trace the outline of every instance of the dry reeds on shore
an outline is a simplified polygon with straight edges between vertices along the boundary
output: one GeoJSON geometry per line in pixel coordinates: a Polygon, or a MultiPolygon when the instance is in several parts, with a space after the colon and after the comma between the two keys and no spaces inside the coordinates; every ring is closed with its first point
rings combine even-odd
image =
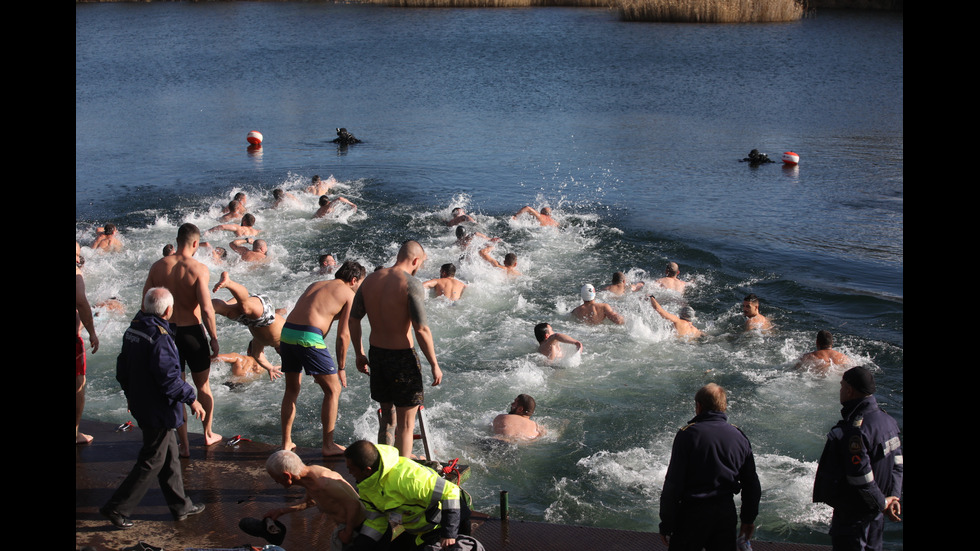
{"type": "Polygon", "coordinates": [[[619,0],[620,17],[625,21],[672,22],[715,23],[783,22],[800,20],[806,11],[799,0],[619,0]]]}
{"type": "Polygon", "coordinates": [[[609,8],[618,6],[618,0],[367,0],[372,3],[395,7],[428,8],[504,8],[561,6],[572,7],[600,7],[609,8]]]}

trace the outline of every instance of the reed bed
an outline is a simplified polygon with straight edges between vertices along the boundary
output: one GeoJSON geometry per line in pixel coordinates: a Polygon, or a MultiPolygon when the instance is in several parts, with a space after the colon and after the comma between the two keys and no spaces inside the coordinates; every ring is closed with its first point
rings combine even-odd
{"type": "Polygon", "coordinates": [[[555,6],[580,7],[596,7],[613,8],[618,6],[618,0],[368,0],[369,2],[394,7],[431,8],[489,8],[493,7],[506,8],[555,6]]]}
{"type": "Polygon", "coordinates": [[[716,23],[783,22],[800,20],[806,11],[798,0],[620,0],[618,4],[621,19],[625,21],[716,23]]]}

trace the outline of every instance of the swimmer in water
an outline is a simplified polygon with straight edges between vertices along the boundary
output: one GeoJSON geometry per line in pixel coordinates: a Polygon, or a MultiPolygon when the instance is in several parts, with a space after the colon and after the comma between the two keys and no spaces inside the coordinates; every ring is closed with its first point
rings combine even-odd
{"type": "Polygon", "coordinates": [[[326,195],[321,195],[319,199],[319,207],[313,216],[314,219],[325,217],[328,214],[333,212],[337,203],[344,203],[350,205],[355,212],[358,208],[354,203],[340,196],[332,200],[326,195]]]}
{"type": "Polygon", "coordinates": [[[665,276],[656,281],[661,287],[683,294],[688,283],[678,279],[679,271],[679,267],[677,263],[673,262],[669,262],[666,267],[665,272],[665,276]]]}
{"type": "Polygon", "coordinates": [[[703,333],[694,326],[692,322],[694,315],[694,310],[689,306],[682,307],[679,315],[674,315],[667,311],[661,306],[653,295],[648,295],[652,306],[659,315],[672,323],[677,334],[678,338],[689,340],[696,339],[702,337],[703,333]]]}
{"type": "Polygon", "coordinates": [[[749,294],[743,300],[742,306],[743,314],[746,318],[744,329],[746,331],[758,330],[762,332],[767,332],[772,329],[772,325],[768,319],[759,312],[759,298],[754,294],[749,294]]]}
{"type": "Polygon", "coordinates": [[[643,281],[631,284],[626,282],[626,275],[622,272],[615,272],[612,276],[612,283],[601,288],[602,291],[607,291],[613,293],[614,295],[621,296],[628,292],[635,292],[642,288],[645,284],[643,281]]]}
{"type": "Polygon", "coordinates": [[[164,257],[169,256],[175,254],[175,248],[173,244],[167,244],[163,247],[162,252],[162,256],[164,257]]]}
{"type": "Polygon", "coordinates": [[[817,333],[816,340],[816,344],[817,350],[803,355],[793,368],[798,371],[808,370],[821,374],[826,374],[835,366],[841,367],[850,366],[851,361],[847,356],[840,352],[833,349],[834,340],[832,334],[828,331],[822,330],[817,333]]]}
{"type": "Polygon", "coordinates": [[[118,231],[116,225],[109,223],[102,227],[96,228],[96,237],[90,248],[94,250],[101,250],[109,252],[119,252],[122,248],[122,244],[118,237],[118,231]]]}
{"type": "MultiPolygon", "coordinates": [[[[238,207],[243,213],[247,211],[246,202],[247,204],[247,195],[243,192],[237,192],[233,198],[233,201],[236,202],[238,207]]],[[[225,214],[232,212],[232,203],[228,203],[230,204],[222,209],[222,213],[225,214]]]]}
{"type": "Polygon", "coordinates": [[[256,236],[261,230],[254,227],[254,225],[256,220],[254,214],[248,213],[241,218],[240,224],[224,224],[212,227],[205,232],[205,234],[217,231],[231,231],[238,237],[256,236]]]}
{"type": "Polygon", "coordinates": [[[441,266],[440,271],[440,277],[435,279],[431,279],[423,283],[423,287],[435,289],[435,297],[444,296],[450,300],[455,301],[459,299],[466,288],[466,284],[455,278],[456,268],[453,263],[448,263],[441,266]]]}
{"type": "Polygon", "coordinates": [[[540,212],[529,206],[523,206],[511,219],[515,219],[519,216],[526,213],[532,215],[537,219],[541,226],[551,226],[555,227],[559,226],[558,222],[553,219],[551,215],[552,211],[551,207],[544,207],[540,212]]]}
{"type": "Polygon", "coordinates": [[[285,201],[298,202],[297,198],[291,193],[285,191],[281,188],[276,188],[278,189],[273,190],[273,202],[270,206],[270,208],[278,208],[285,201]]]}
{"type": "Polygon", "coordinates": [[[318,273],[321,275],[330,275],[335,271],[338,265],[334,256],[330,253],[319,256],[319,268],[318,273]]]}
{"type": "Polygon", "coordinates": [[[499,439],[511,442],[533,440],[545,434],[547,430],[530,419],[536,409],[536,402],[532,396],[525,394],[519,394],[511,404],[508,413],[499,415],[493,420],[492,424],[494,435],[499,439]]]}
{"type": "Polygon", "coordinates": [[[534,333],[539,345],[538,351],[550,360],[558,359],[563,357],[563,353],[560,346],[560,343],[572,344],[576,346],[576,352],[580,353],[584,348],[581,342],[573,338],[561,333],[554,332],[550,324],[544,322],[535,326],[534,333]]]}
{"type": "Polygon", "coordinates": [[[237,219],[239,219],[247,213],[246,209],[242,205],[238,200],[231,200],[225,209],[223,215],[218,219],[222,222],[228,222],[237,219]]]}
{"type": "Polygon", "coordinates": [[[590,284],[584,284],[580,291],[583,304],[572,310],[571,314],[580,321],[593,325],[598,325],[607,319],[618,325],[625,324],[625,319],[608,304],[595,302],[596,292],[594,286],[590,284]]]}
{"type": "Polygon", "coordinates": [[[251,237],[246,237],[237,239],[229,243],[229,247],[241,256],[242,260],[248,262],[263,262],[268,260],[268,246],[265,240],[261,239],[255,239],[251,237]],[[243,243],[252,244],[252,249],[242,246],[243,243]]]}
{"type": "MultiPolygon", "coordinates": [[[[221,353],[214,360],[231,365],[231,375],[233,380],[229,381],[230,385],[226,383],[226,385],[232,388],[240,384],[256,380],[260,375],[266,371],[253,357],[236,353],[221,353]]],[[[278,371],[281,366],[274,366],[278,371]]]]}
{"type": "Polygon", "coordinates": [[[480,256],[494,267],[504,270],[507,275],[511,277],[517,277],[522,275],[520,271],[517,268],[517,255],[512,252],[505,255],[503,264],[500,263],[489,254],[496,244],[497,243],[492,242],[484,248],[479,251],[480,256]]]}
{"type": "Polygon", "coordinates": [[[338,182],[333,175],[329,176],[327,180],[321,180],[320,175],[314,175],[311,181],[311,185],[305,189],[306,192],[321,196],[327,193],[329,189],[335,186],[338,182]]]}
{"type": "Polygon", "coordinates": [[[279,366],[273,366],[267,359],[263,350],[270,346],[279,352],[281,332],[286,319],[283,316],[285,309],[275,310],[267,296],[250,294],[245,286],[231,279],[229,273],[226,271],[221,273],[220,279],[211,292],[216,293],[224,287],[231,292],[233,298],[228,301],[215,298],[211,301],[216,314],[222,315],[247,327],[252,337],[247,348],[248,355],[263,369],[269,372],[270,380],[274,380],[282,376],[279,366]]]}
{"type": "Polygon", "coordinates": [[[473,217],[465,213],[465,211],[461,207],[457,207],[452,210],[452,218],[446,221],[446,226],[455,226],[466,222],[475,223],[476,221],[473,217]]]}

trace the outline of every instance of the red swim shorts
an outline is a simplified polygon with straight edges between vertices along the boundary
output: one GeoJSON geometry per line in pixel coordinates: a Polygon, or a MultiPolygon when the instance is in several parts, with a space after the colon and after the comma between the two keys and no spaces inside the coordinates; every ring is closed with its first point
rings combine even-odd
{"type": "Polygon", "coordinates": [[[83,340],[80,335],[76,335],[76,376],[86,374],[86,358],[84,344],[83,340]]]}

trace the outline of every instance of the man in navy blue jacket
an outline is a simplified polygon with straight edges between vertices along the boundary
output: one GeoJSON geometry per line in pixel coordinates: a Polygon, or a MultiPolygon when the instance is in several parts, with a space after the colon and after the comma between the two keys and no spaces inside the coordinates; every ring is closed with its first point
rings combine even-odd
{"type": "Polygon", "coordinates": [[[676,434],[660,502],[660,528],[661,538],[671,551],[685,550],[698,551],[734,550],[736,543],[736,527],[738,519],[733,496],[742,492],[741,524],[737,534],[747,540],[753,535],[761,497],[761,486],[756,471],[751,445],[742,431],[727,422],[727,399],[725,389],[712,383],[701,388],[695,395],[695,417],[676,434]]]}
{"type": "Polygon", "coordinates": [[[167,321],[173,313],[173,296],[166,288],[156,287],[148,290],[144,298],[142,311],[138,313],[124,335],[122,350],[117,359],[116,377],[126,395],[129,409],[143,433],[143,445],[133,469],[111,498],[99,511],[116,526],[122,528],[132,527],[133,523],[128,517],[143,498],[154,478],[159,481],[165,499],[175,519],[180,520],[204,510],[204,505],[196,505],[185,495],[180,467],[175,429],[183,424],[183,404],[189,404],[195,417],[203,419],[204,409],[196,399],[194,387],[182,380],[178,353],[167,321]]]}
{"type": "Polygon", "coordinates": [[[842,418],[830,432],[818,465],[814,484],[813,501],[827,503],[834,508],[830,531],[834,550],[881,550],[885,516],[894,521],[900,521],[903,477],[903,458],[898,425],[894,419],[881,410],[873,394],[876,390],[873,374],[861,366],[848,369],[842,376],[840,394],[842,418]]]}

